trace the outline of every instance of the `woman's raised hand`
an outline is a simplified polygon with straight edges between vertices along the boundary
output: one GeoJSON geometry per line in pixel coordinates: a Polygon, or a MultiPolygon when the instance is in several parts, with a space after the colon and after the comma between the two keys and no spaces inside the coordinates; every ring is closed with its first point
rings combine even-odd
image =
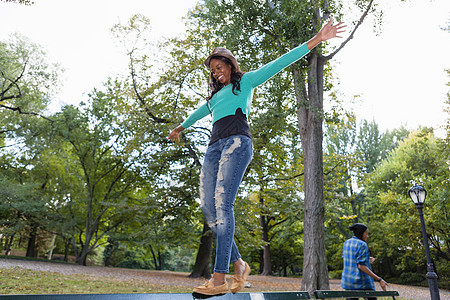
{"type": "Polygon", "coordinates": [[[348,25],[346,25],[342,22],[340,22],[335,25],[331,24],[333,23],[333,19],[329,19],[331,20],[319,31],[318,35],[322,41],[325,41],[336,37],[341,38],[343,37],[338,34],[345,32],[346,31],[342,29],[348,25]]]}
{"type": "Polygon", "coordinates": [[[307,46],[309,50],[311,50],[320,43],[324,41],[326,41],[332,38],[337,37],[341,38],[340,33],[344,32],[346,31],[342,29],[347,26],[342,22],[340,22],[335,25],[332,24],[334,20],[330,19],[330,21],[325,25],[322,28],[314,37],[307,42],[307,46]]]}

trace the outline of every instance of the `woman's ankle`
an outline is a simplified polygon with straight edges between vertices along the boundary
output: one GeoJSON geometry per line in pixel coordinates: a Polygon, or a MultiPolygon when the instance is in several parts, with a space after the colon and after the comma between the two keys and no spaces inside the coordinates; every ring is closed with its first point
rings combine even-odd
{"type": "Polygon", "coordinates": [[[234,274],[241,275],[244,273],[245,269],[245,260],[244,262],[241,258],[235,262],[234,265],[234,274]]]}
{"type": "Polygon", "coordinates": [[[224,284],[226,282],[225,275],[227,274],[223,273],[214,273],[211,279],[210,280],[215,286],[224,284]]]}

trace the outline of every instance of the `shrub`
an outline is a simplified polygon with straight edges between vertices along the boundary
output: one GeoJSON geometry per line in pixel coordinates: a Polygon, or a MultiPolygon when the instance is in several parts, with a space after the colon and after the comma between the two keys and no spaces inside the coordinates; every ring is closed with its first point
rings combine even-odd
{"type": "Polygon", "coordinates": [[[403,283],[409,284],[414,283],[419,283],[425,280],[425,276],[426,275],[412,272],[403,272],[400,276],[399,278],[402,284],[403,283]]]}
{"type": "Polygon", "coordinates": [[[329,278],[336,279],[341,279],[342,271],[343,270],[332,270],[334,271],[329,271],[329,278]]]}

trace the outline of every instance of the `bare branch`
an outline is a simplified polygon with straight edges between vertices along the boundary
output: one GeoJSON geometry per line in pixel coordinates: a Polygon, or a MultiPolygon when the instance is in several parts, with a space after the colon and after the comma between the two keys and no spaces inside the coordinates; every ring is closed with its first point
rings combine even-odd
{"type": "Polygon", "coordinates": [[[189,152],[189,155],[193,158],[196,165],[199,169],[202,167],[201,163],[196,153],[187,139],[185,135],[182,135],[182,139],[185,145],[189,152]]]}
{"type": "Polygon", "coordinates": [[[191,90],[197,95],[203,97],[205,96],[203,95],[199,92],[195,90],[187,83],[185,83],[187,87],[191,90]]]}
{"type": "MultiPolygon", "coordinates": [[[[4,89],[3,88],[0,94],[0,101],[5,101],[7,100],[21,98],[23,95],[19,86],[18,81],[22,78],[25,73],[26,67],[28,63],[29,59],[29,57],[28,57],[25,62],[23,66],[22,70],[19,76],[15,79],[8,78],[3,71],[0,68],[0,72],[3,78],[5,78],[5,82],[8,81],[10,82],[8,86],[4,89]],[[5,96],[6,94],[14,85],[18,89],[18,93],[14,95],[5,96]]],[[[51,122],[55,122],[54,121],[38,113],[32,112],[27,112],[23,111],[20,107],[13,107],[2,104],[0,104],[0,107],[14,111],[16,111],[20,114],[32,115],[40,117],[47,120],[51,122]]],[[[2,89],[4,85],[2,83],[2,89]]]]}
{"type": "Polygon", "coordinates": [[[176,99],[175,100],[175,104],[174,109],[176,109],[178,102],[183,86],[183,84],[185,84],[195,93],[200,96],[202,96],[191,87],[190,87],[188,83],[185,83],[186,79],[195,69],[190,69],[186,74],[181,80],[179,84],[179,87],[176,99]]]}
{"type": "Polygon", "coordinates": [[[5,96],[7,97],[2,96],[0,97],[0,101],[4,101],[17,98],[21,98],[22,96],[22,94],[19,89],[19,94],[15,95],[5,96]]]}
{"type": "Polygon", "coordinates": [[[32,115],[40,117],[51,122],[53,122],[55,121],[51,119],[38,113],[33,112],[29,112],[21,111],[23,110],[19,107],[12,107],[1,104],[0,103],[0,107],[14,111],[17,111],[19,114],[32,115]]]}
{"type": "MultiPolygon", "coordinates": [[[[275,223],[272,224],[274,225],[269,225],[270,223],[270,221],[268,225],[269,230],[270,230],[283,223],[287,221],[288,219],[289,218],[284,218],[286,219],[283,219],[275,223]]],[[[272,219],[275,220],[275,218],[272,219]]]]}
{"type": "Polygon", "coordinates": [[[145,112],[152,118],[154,122],[159,123],[168,123],[170,122],[166,119],[160,118],[155,116],[150,110],[146,104],[144,98],[142,97],[137,89],[136,76],[134,69],[133,59],[130,55],[130,60],[131,60],[130,64],[132,81],[133,85],[133,88],[138,99],[144,108],[145,112]]]}
{"type": "Polygon", "coordinates": [[[20,88],[19,84],[18,86],[18,81],[22,78],[25,72],[29,59],[29,57],[28,56],[23,66],[21,74],[14,80],[11,79],[6,76],[3,71],[1,72],[3,77],[7,80],[11,81],[10,82],[10,83],[6,89],[1,91],[0,97],[0,101],[2,101],[15,98],[20,98],[22,95],[20,88]],[[5,94],[14,86],[16,86],[18,90],[18,95],[8,96],[5,97],[5,94]]]}
{"type": "Polygon", "coordinates": [[[4,146],[0,146],[0,149],[11,147],[14,147],[20,144],[22,144],[22,142],[18,142],[16,143],[4,146]]]}
{"type": "Polygon", "coordinates": [[[341,162],[339,163],[338,163],[327,172],[323,174],[325,175],[323,176],[326,176],[330,174],[338,167],[344,164],[345,163],[341,162]]]}

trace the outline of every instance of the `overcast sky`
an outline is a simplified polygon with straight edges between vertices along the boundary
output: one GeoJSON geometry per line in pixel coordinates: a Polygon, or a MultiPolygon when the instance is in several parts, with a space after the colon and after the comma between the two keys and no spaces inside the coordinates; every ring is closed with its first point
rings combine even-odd
{"type": "MultiPolygon", "coordinates": [[[[431,126],[436,129],[444,124],[448,115],[443,112],[446,93],[449,89],[446,85],[450,80],[444,70],[450,68],[450,34],[442,30],[450,18],[450,0],[410,0],[407,4],[394,0],[378,0],[386,12],[381,35],[375,36],[369,23],[364,24],[353,39],[335,58],[333,64],[340,82],[337,87],[347,101],[360,94],[359,102],[352,106],[359,117],[376,121],[383,129],[392,129],[404,125],[411,129],[421,126],[431,126]]],[[[35,0],[35,5],[27,6],[0,2],[0,40],[5,41],[10,33],[18,32],[45,48],[51,61],[58,62],[66,70],[62,78],[63,88],[54,100],[54,107],[67,103],[77,103],[86,98],[86,94],[94,87],[99,87],[108,77],[126,71],[127,60],[123,49],[116,44],[109,30],[117,22],[126,23],[133,14],[140,13],[150,18],[152,26],[152,38],[156,40],[164,37],[180,35],[184,29],[182,19],[198,0],[125,0],[35,0]]]]}

